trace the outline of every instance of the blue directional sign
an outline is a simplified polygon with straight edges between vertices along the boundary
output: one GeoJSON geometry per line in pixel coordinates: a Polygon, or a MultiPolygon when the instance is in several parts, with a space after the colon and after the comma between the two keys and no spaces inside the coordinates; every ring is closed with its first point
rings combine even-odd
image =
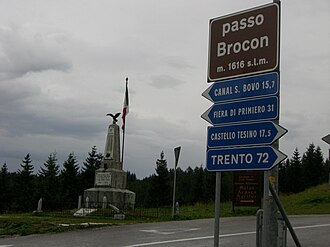
{"type": "Polygon", "coordinates": [[[202,96],[206,98],[215,103],[220,102],[232,100],[245,99],[265,96],[269,96],[278,94],[279,86],[279,78],[278,73],[274,72],[265,74],[252,76],[217,82],[213,84],[203,92],[202,96]]]}
{"type": "Polygon", "coordinates": [[[208,127],[208,143],[207,141],[208,148],[216,148],[237,146],[266,145],[270,145],[286,133],[287,133],[287,130],[280,126],[272,122],[261,122],[253,123],[222,126],[208,127]]]}
{"type": "Polygon", "coordinates": [[[210,171],[232,171],[255,170],[268,170],[282,161],[288,156],[270,146],[261,146],[259,147],[245,147],[239,148],[217,149],[211,149],[207,151],[207,169],[210,171]]]}
{"type": "Polygon", "coordinates": [[[268,120],[273,120],[278,118],[279,109],[278,104],[278,96],[269,97],[233,102],[215,104],[206,111],[201,117],[210,123],[214,125],[218,125],[232,123],[246,122],[268,120]]]}

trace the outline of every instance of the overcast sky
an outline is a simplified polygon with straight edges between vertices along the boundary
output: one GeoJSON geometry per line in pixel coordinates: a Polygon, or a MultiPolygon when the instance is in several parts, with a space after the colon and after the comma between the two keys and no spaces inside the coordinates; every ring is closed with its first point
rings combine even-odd
{"type": "MultiPolygon", "coordinates": [[[[60,167],[72,151],[81,165],[94,144],[103,154],[108,124],[112,121],[105,114],[122,111],[125,83],[125,77],[129,77],[130,112],[127,117],[127,129],[125,147],[124,169],[136,173],[140,179],[155,172],[155,162],[163,149],[170,169],[174,166],[174,147],[182,146],[179,166],[183,168],[205,165],[206,137],[207,122],[199,117],[213,104],[200,95],[210,85],[206,82],[207,70],[209,19],[272,2],[263,0],[188,0],[123,0],[119,1],[109,0],[26,0],[0,0],[0,165],[6,162],[10,171],[16,171],[27,153],[31,154],[36,173],[51,153],[56,151],[60,167]]],[[[281,103],[280,124],[290,131],[281,140],[279,149],[290,157],[296,147],[303,153],[311,142],[320,147],[327,158],[329,146],[320,139],[330,133],[330,0],[282,0],[281,35],[281,103]]]]}

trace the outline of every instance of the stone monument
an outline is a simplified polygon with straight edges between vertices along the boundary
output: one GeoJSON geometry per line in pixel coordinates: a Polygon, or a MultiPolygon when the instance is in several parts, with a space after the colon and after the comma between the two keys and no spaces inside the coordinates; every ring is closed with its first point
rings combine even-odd
{"type": "Polygon", "coordinates": [[[88,198],[90,206],[99,207],[115,207],[121,209],[130,209],[134,208],[135,202],[135,193],[126,189],[127,174],[123,169],[123,165],[120,159],[120,131],[119,127],[116,123],[120,113],[114,114],[106,114],[113,118],[113,122],[109,126],[105,146],[104,156],[101,162],[101,166],[95,173],[95,178],[94,187],[84,191],[84,199],[88,198]]]}

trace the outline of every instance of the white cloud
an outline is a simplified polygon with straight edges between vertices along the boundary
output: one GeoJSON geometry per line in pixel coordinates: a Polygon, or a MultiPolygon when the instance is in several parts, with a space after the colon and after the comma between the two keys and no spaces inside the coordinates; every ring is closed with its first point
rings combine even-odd
{"type": "Polygon", "coordinates": [[[3,80],[17,78],[29,73],[41,72],[47,70],[67,71],[71,69],[72,65],[69,59],[65,56],[60,43],[51,36],[46,36],[38,32],[34,32],[28,28],[22,27],[13,29],[9,28],[0,28],[0,80],[3,80]]]}

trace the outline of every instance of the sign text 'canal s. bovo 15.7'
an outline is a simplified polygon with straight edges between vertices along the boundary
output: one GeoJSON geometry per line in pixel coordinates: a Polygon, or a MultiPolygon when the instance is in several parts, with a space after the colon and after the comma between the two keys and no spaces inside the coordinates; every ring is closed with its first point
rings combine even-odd
{"type": "Polygon", "coordinates": [[[238,148],[216,149],[211,149],[207,151],[207,169],[210,171],[232,171],[255,170],[268,170],[283,161],[287,156],[281,152],[274,148],[270,146],[260,146],[256,147],[244,147],[238,148]]]}
{"type": "Polygon", "coordinates": [[[248,99],[252,98],[268,96],[277,95],[279,90],[279,76],[277,72],[273,72],[264,74],[251,76],[232,79],[213,83],[210,87],[205,90],[201,95],[215,103],[244,99],[248,99]]]}

